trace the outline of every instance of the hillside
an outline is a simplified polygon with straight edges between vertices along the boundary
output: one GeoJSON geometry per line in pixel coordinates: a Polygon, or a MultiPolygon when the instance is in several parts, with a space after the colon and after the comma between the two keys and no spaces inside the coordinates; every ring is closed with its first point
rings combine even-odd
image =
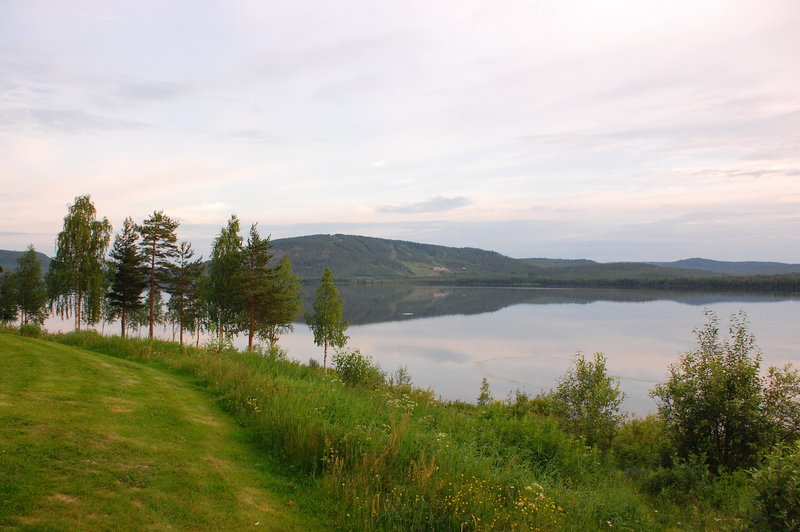
{"type": "Polygon", "coordinates": [[[331,268],[338,279],[380,278],[385,279],[423,279],[454,283],[461,281],[513,280],[517,282],[570,282],[576,280],[614,282],[621,280],[641,280],[709,277],[714,274],[705,271],[663,267],[644,263],[599,263],[589,260],[543,259],[515,259],[490,251],[473,248],[459,248],[351,235],[317,235],[276,240],[272,242],[277,258],[288,253],[295,271],[302,279],[317,279],[325,267],[331,268]]]}
{"type": "Polygon", "coordinates": [[[438,277],[443,278],[529,276],[539,271],[539,267],[518,259],[510,258],[495,252],[472,248],[458,248],[360,236],[335,234],[337,235],[317,235],[273,240],[273,249],[279,257],[287,252],[292,261],[294,271],[302,278],[317,279],[325,267],[331,268],[338,278],[393,278],[438,277]]]}
{"type": "Polygon", "coordinates": [[[780,275],[800,273],[800,264],[792,264],[773,262],[745,261],[739,262],[725,261],[721,261],[699,258],[691,258],[672,262],[652,262],[651,264],[658,266],[683,269],[692,269],[701,270],[724,274],[737,275],[780,275]]]}
{"type": "MultiPolygon", "coordinates": [[[[18,258],[24,254],[24,251],[20,251],[0,250],[0,268],[6,272],[13,271],[16,267],[18,258]]],[[[42,273],[47,272],[51,261],[51,259],[42,253],[38,252],[36,254],[42,266],[42,273]]]]}
{"type": "Polygon", "coordinates": [[[303,515],[300,506],[286,505],[297,494],[275,493],[286,490],[287,481],[267,471],[266,457],[251,447],[243,430],[230,415],[223,412],[208,392],[203,392],[186,378],[146,365],[53,343],[0,333],[0,529],[51,530],[240,530],[258,525],[267,530],[305,530],[321,528],[315,515],[303,515]]]}

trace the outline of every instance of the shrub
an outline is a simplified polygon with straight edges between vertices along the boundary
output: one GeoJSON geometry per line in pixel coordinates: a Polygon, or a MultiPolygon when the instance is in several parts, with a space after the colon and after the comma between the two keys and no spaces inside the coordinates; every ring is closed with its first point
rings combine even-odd
{"type": "Polygon", "coordinates": [[[365,386],[373,388],[385,383],[385,375],[381,369],[375,364],[370,356],[362,354],[358,349],[346,350],[338,350],[334,355],[332,361],[337,372],[344,383],[349,386],[365,386]]]}
{"type": "Polygon", "coordinates": [[[720,338],[717,317],[713,312],[706,310],[708,321],[704,329],[695,332],[699,345],[699,349],[685,353],[677,363],[670,365],[670,376],[666,383],[658,384],[651,393],[658,401],[658,409],[681,456],[705,455],[713,471],[732,470],[753,465],[761,453],[775,442],[796,437],[797,421],[792,417],[800,413],[797,398],[800,394],[800,378],[789,367],[779,370],[771,368],[769,377],[763,380],[760,375],[761,352],[756,345],[754,336],[748,331],[746,314],[741,312],[730,317],[729,338],[720,338]]]}
{"type": "Polygon", "coordinates": [[[619,378],[607,376],[605,356],[601,353],[595,353],[593,361],[587,361],[581,353],[575,355],[575,365],[559,380],[557,388],[552,397],[555,412],[562,420],[567,430],[585,439],[587,444],[603,448],[607,448],[624,416],[620,412],[619,407],[625,395],[619,388],[619,378]]]}
{"type": "Polygon", "coordinates": [[[754,520],[757,528],[763,530],[800,530],[800,458],[800,441],[793,446],[779,447],[767,457],[763,465],[758,469],[754,471],[752,477],[757,493],[755,500],[756,512],[754,520]]]}
{"type": "Polygon", "coordinates": [[[41,334],[42,331],[39,325],[32,323],[29,323],[20,325],[20,334],[23,336],[38,338],[41,334]]]}
{"type": "Polygon", "coordinates": [[[654,415],[650,415],[644,418],[632,418],[621,425],[612,443],[612,449],[618,464],[629,471],[633,470],[663,467],[669,465],[672,448],[663,421],[654,415]]]}

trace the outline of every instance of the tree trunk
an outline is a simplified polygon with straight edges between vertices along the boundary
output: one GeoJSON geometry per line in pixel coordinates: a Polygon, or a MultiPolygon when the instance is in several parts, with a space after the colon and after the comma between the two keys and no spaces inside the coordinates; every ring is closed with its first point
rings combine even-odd
{"type": "Polygon", "coordinates": [[[79,292],[76,297],[75,319],[76,321],[75,327],[76,331],[81,331],[81,321],[82,297],[82,293],[79,292]]]}
{"type": "Polygon", "coordinates": [[[155,288],[155,268],[156,246],[156,242],[154,238],[151,259],[151,276],[149,300],[149,336],[151,340],[154,338],[154,310],[155,288]]]}
{"type": "Polygon", "coordinates": [[[121,333],[122,339],[126,337],[127,312],[127,310],[126,309],[123,305],[121,316],[121,333]]]}

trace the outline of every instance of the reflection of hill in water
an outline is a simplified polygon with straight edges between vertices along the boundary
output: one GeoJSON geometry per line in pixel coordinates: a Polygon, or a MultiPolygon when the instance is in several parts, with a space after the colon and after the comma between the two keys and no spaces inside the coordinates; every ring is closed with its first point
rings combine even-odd
{"type": "MultiPolygon", "coordinates": [[[[345,319],[354,325],[449,315],[468,315],[494,312],[506,307],[519,304],[587,304],[595,302],[624,302],[631,303],[664,300],[695,306],[701,306],[724,302],[773,302],[798,298],[789,297],[757,295],[685,292],[646,290],[584,289],[513,288],[447,286],[443,287],[389,284],[385,285],[345,285],[338,288],[345,301],[344,308],[345,319]]],[[[316,287],[306,286],[305,310],[310,311],[316,287]]]]}

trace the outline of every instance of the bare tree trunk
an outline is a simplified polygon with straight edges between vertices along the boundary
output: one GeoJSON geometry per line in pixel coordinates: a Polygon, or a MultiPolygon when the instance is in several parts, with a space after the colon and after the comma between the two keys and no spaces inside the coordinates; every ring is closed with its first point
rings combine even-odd
{"type": "Polygon", "coordinates": [[[121,334],[122,338],[125,338],[126,336],[127,313],[127,309],[123,306],[122,310],[121,319],[121,334]]]}

